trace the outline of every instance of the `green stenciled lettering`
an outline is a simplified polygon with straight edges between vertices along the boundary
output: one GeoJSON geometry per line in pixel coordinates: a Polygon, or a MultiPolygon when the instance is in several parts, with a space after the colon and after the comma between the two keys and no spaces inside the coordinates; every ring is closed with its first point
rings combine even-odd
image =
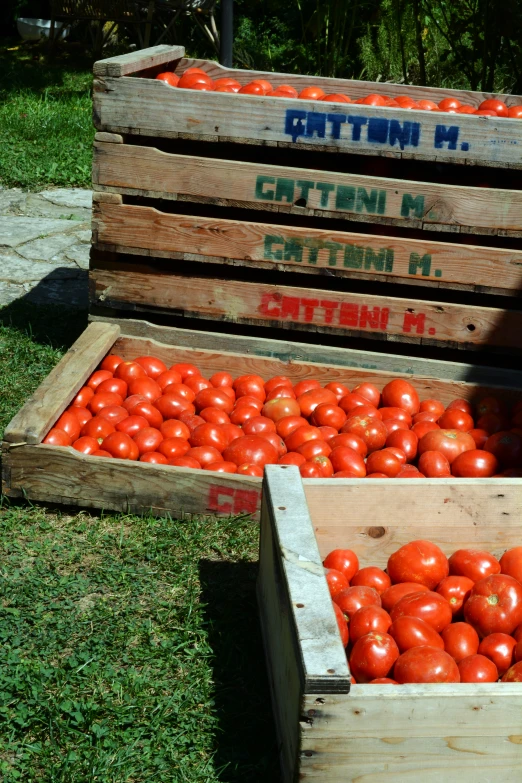
{"type": "Polygon", "coordinates": [[[385,270],[386,256],[386,249],[382,249],[376,252],[371,247],[366,247],[364,255],[364,269],[371,271],[372,267],[374,267],[376,271],[382,272],[385,270]]]}
{"type": "Polygon", "coordinates": [[[259,175],[256,180],[255,195],[256,199],[269,201],[274,199],[275,191],[272,189],[264,190],[264,185],[274,185],[276,181],[274,177],[259,175]]]}
{"type": "Polygon", "coordinates": [[[303,180],[297,180],[296,185],[300,190],[300,194],[299,199],[304,199],[307,203],[309,196],[309,191],[315,187],[315,183],[313,181],[303,180]]]}
{"type": "Polygon", "coordinates": [[[391,272],[393,271],[394,261],[394,251],[390,249],[386,249],[385,272],[391,272]]]}
{"type": "Polygon", "coordinates": [[[338,243],[330,241],[324,242],[324,247],[328,250],[329,254],[328,259],[328,266],[337,266],[337,256],[338,252],[342,249],[342,245],[338,243]]]}
{"type": "Polygon", "coordinates": [[[369,194],[366,189],[361,187],[357,187],[356,210],[358,212],[363,212],[365,208],[368,213],[373,214],[377,212],[378,189],[372,189],[369,194]]]}
{"type": "Polygon", "coordinates": [[[325,247],[325,244],[323,240],[317,239],[308,238],[303,241],[304,246],[308,249],[308,254],[307,263],[314,265],[317,263],[319,250],[325,247]]]}
{"type": "Polygon", "coordinates": [[[344,258],[343,262],[345,267],[353,269],[361,269],[363,265],[364,255],[364,248],[354,245],[345,245],[344,258]]]}
{"type": "Polygon", "coordinates": [[[282,249],[274,249],[272,245],[284,245],[284,240],[282,236],[266,235],[264,241],[264,255],[265,259],[272,260],[281,261],[283,257],[283,253],[282,249]]]}
{"type": "Polygon", "coordinates": [[[403,197],[401,207],[401,217],[411,217],[411,210],[416,218],[422,218],[424,214],[424,196],[422,195],[414,197],[410,194],[404,194],[403,197]]]}
{"type": "Polygon", "coordinates": [[[421,276],[430,276],[431,272],[431,255],[426,254],[421,257],[418,253],[411,253],[410,255],[408,273],[411,275],[417,275],[419,267],[421,270],[421,276]]]}
{"type": "Polygon", "coordinates": [[[329,183],[317,182],[315,188],[321,192],[320,207],[327,207],[329,199],[330,193],[335,189],[335,185],[329,183]]]}
{"type": "Polygon", "coordinates": [[[356,192],[354,187],[341,185],[337,187],[335,208],[339,210],[354,211],[355,205],[355,200],[356,192]]]}
{"type": "Polygon", "coordinates": [[[281,201],[285,200],[289,203],[293,203],[294,193],[294,180],[286,178],[277,178],[275,197],[275,201],[281,201]]]}
{"type": "Polygon", "coordinates": [[[382,215],[386,214],[386,190],[378,190],[377,209],[377,214],[382,215]]]}
{"type": "Polygon", "coordinates": [[[285,240],[284,253],[284,260],[287,261],[293,260],[300,263],[303,259],[303,245],[302,240],[295,238],[285,240]]]}

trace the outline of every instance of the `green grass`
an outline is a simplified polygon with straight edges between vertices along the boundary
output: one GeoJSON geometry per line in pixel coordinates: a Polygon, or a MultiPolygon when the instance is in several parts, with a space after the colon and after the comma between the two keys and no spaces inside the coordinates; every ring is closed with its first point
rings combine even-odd
{"type": "MultiPolygon", "coordinates": [[[[259,529],[248,518],[175,520],[52,509],[3,501],[0,510],[0,775],[1,783],[139,783],[149,781],[169,783],[278,783],[277,754],[255,597],[259,529]]],[[[0,311],[0,431],[81,330],[86,315],[16,303],[0,311]]]]}
{"type": "Polygon", "coordinates": [[[91,90],[92,84],[92,64],[73,49],[62,52],[54,62],[49,62],[39,46],[4,40],[0,45],[0,185],[34,190],[51,185],[90,187],[93,136],[91,90]]]}

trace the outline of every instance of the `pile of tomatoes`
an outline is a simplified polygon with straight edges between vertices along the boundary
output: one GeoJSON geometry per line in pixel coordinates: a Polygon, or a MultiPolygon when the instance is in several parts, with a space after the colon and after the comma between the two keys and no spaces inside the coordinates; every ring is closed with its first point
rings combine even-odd
{"type": "Polygon", "coordinates": [[[430,541],[418,540],[404,545],[389,557],[386,571],[374,566],[359,568],[358,556],[351,550],[337,549],[328,554],[323,563],[342,642],[347,651],[353,683],[379,684],[480,682],[522,682],[522,547],[516,547],[505,552],[499,560],[486,551],[460,549],[447,558],[440,548],[430,541]]]}
{"type": "Polygon", "coordinates": [[[522,476],[522,400],[509,412],[497,398],[487,397],[479,402],[474,412],[469,402],[457,398],[446,407],[432,398],[421,402],[415,388],[406,380],[394,379],[380,389],[367,381],[351,389],[336,380],[323,385],[316,379],[305,379],[294,384],[287,376],[276,376],[267,381],[255,373],[234,378],[226,370],[206,379],[195,365],[181,362],[168,368],[158,357],[142,356],[128,362],[113,354],[106,357],[44,439],[45,444],[71,446],[82,453],[184,467],[262,477],[265,464],[297,465],[304,478],[412,478],[522,476]]]}
{"type": "Polygon", "coordinates": [[[478,106],[463,104],[455,98],[449,97],[442,100],[438,103],[428,100],[416,101],[409,96],[401,95],[393,98],[383,94],[371,94],[353,101],[347,94],[337,93],[326,94],[322,88],[317,86],[307,86],[299,92],[291,85],[279,85],[275,89],[269,80],[260,78],[243,85],[234,78],[228,77],[213,79],[201,68],[191,67],[184,71],[181,77],[172,72],[159,73],[156,78],[173,87],[204,91],[235,93],[270,97],[293,98],[339,103],[351,103],[382,107],[386,107],[489,116],[522,119],[522,105],[508,106],[500,99],[487,99],[478,106]]]}

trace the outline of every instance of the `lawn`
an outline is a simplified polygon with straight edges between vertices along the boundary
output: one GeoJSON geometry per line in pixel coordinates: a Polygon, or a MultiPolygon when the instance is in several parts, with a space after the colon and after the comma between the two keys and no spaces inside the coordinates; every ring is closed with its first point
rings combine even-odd
{"type": "MultiPolygon", "coordinates": [[[[0,613],[0,777],[4,783],[140,783],[144,781],[191,783],[278,783],[275,741],[255,598],[257,527],[247,518],[189,518],[178,520],[49,509],[5,501],[0,508],[0,556],[2,563],[0,613]]],[[[84,326],[85,314],[31,307],[18,302],[0,311],[0,432],[25,399],[57,361],[84,326]]]]}
{"type": "Polygon", "coordinates": [[[92,64],[73,48],[60,52],[55,61],[50,64],[39,47],[15,40],[0,41],[0,186],[36,190],[50,185],[90,187],[93,136],[91,91],[92,83],[92,64]]]}

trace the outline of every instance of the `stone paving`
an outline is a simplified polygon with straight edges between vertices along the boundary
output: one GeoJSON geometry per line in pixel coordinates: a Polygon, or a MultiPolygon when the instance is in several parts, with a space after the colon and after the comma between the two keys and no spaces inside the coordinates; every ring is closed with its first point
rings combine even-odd
{"type": "Polygon", "coordinates": [[[88,307],[88,275],[91,223],[92,194],[89,190],[71,189],[51,189],[36,193],[27,193],[17,189],[5,190],[0,187],[0,308],[22,297],[36,304],[59,304],[74,307],[88,307]]]}

